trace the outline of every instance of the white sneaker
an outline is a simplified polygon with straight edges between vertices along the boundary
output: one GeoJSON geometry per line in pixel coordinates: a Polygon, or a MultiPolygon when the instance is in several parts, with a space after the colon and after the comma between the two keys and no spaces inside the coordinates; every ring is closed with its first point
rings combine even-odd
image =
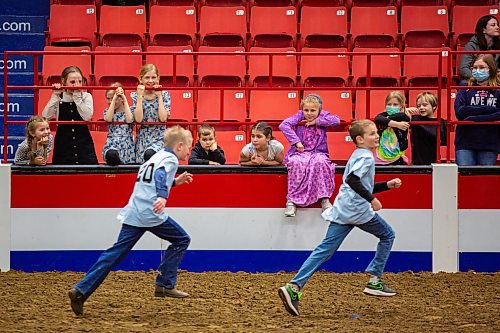
{"type": "Polygon", "coordinates": [[[328,208],[332,207],[332,205],[328,198],[323,198],[321,202],[322,211],[324,211],[328,208]]]}
{"type": "Polygon", "coordinates": [[[294,203],[290,201],[289,200],[286,204],[285,213],[284,213],[286,217],[295,217],[296,213],[296,207],[294,203]]]}

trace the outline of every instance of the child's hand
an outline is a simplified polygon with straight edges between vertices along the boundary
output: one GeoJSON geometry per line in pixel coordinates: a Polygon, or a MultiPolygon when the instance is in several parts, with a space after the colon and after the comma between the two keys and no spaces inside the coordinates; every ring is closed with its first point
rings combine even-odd
{"type": "Polygon", "coordinates": [[[264,161],[264,159],[260,156],[256,154],[253,154],[251,157],[251,162],[255,165],[262,165],[262,164],[264,161]]]}
{"type": "Polygon", "coordinates": [[[404,131],[408,130],[410,126],[409,122],[404,122],[404,121],[402,122],[395,122],[395,127],[399,129],[404,131]]]}
{"type": "Polygon", "coordinates": [[[190,184],[193,180],[193,175],[187,172],[183,172],[182,174],[175,178],[175,185],[181,185],[186,183],[190,184]]]}
{"type": "Polygon", "coordinates": [[[33,162],[33,164],[38,165],[46,165],[47,161],[44,157],[40,156],[36,156],[38,157],[34,157],[33,162]]]}
{"type": "Polygon", "coordinates": [[[371,202],[372,209],[375,211],[379,211],[382,207],[382,205],[378,199],[376,198],[374,198],[371,202]]]}
{"type": "Polygon", "coordinates": [[[220,163],[213,161],[209,161],[209,165],[220,165],[220,163]]]}
{"type": "Polygon", "coordinates": [[[304,147],[302,143],[301,142],[297,142],[299,143],[296,143],[296,147],[297,151],[301,153],[304,152],[304,147]]]}
{"type": "Polygon", "coordinates": [[[316,124],[316,119],[314,119],[310,121],[306,121],[305,124],[306,127],[315,126],[316,124]]]}
{"type": "Polygon", "coordinates": [[[158,98],[161,97],[162,92],[160,89],[161,87],[162,89],[162,85],[154,85],[153,87],[156,89],[158,89],[158,90],[155,90],[154,93],[158,98]]]}
{"type": "Polygon", "coordinates": [[[409,113],[413,115],[419,115],[420,113],[418,108],[416,107],[409,107],[405,109],[409,112],[407,113],[409,113]]]}
{"type": "Polygon", "coordinates": [[[63,91],[60,89],[61,85],[60,83],[55,83],[53,84],[52,85],[53,89],[52,94],[57,95],[58,95],[63,91]]]}
{"type": "Polygon", "coordinates": [[[140,83],[137,87],[137,95],[142,97],[143,95],[144,97],[145,86],[141,84],[140,83]]]}
{"type": "Polygon", "coordinates": [[[217,150],[218,147],[216,142],[215,140],[209,148],[209,150],[213,151],[217,150]]]}
{"type": "Polygon", "coordinates": [[[43,137],[37,142],[38,147],[39,146],[44,146],[48,145],[49,141],[49,137],[47,136],[43,137]]]}
{"type": "Polygon", "coordinates": [[[402,184],[402,183],[401,179],[397,178],[395,178],[387,182],[388,189],[389,188],[399,188],[402,184]]]}
{"type": "Polygon", "coordinates": [[[154,203],[153,206],[153,211],[158,214],[162,212],[165,208],[166,203],[166,199],[161,197],[158,197],[154,203]]]}

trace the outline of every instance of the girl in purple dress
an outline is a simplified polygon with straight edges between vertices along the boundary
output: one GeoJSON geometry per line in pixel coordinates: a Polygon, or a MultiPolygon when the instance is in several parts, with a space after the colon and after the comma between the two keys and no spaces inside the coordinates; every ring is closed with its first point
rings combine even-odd
{"type": "Polygon", "coordinates": [[[322,110],[322,101],[319,95],[309,94],[301,101],[301,109],[294,115],[286,119],[280,124],[279,128],[290,143],[290,147],[286,154],[284,162],[288,170],[288,190],[285,216],[290,217],[296,216],[296,206],[308,206],[321,199],[321,205],[323,210],[331,206],[329,199],[334,192],[334,164],[330,161],[327,144],[326,131],[327,127],[339,125],[340,120],[338,116],[322,110]]]}

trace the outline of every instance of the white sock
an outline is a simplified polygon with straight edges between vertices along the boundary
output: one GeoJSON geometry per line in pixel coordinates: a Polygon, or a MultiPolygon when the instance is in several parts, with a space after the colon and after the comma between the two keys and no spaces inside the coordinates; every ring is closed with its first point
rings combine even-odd
{"type": "Polygon", "coordinates": [[[372,283],[378,283],[380,280],[380,278],[376,276],[372,275],[370,275],[370,279],[369,282],[372,283]]]}

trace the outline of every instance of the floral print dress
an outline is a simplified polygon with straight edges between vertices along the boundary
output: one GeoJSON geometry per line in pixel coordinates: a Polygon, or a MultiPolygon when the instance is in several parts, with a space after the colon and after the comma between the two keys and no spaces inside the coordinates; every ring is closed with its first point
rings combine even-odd
{"type": "MultiPolygon", "coordinates": [[[[106,153],[110,150],[116,150],[118,153],[122,164],[134,164],[136,159],[135,156],[135,145],[133,139],[133,124],[108,124],[108,135],[102,153],[105,160],[106,153]]],[[[125,112],[115,112],[113,116],[113,122],[126,122],[125,112]]],[[[104,118],[108,110],[109,109],[104,109],[104,118]]]]}

